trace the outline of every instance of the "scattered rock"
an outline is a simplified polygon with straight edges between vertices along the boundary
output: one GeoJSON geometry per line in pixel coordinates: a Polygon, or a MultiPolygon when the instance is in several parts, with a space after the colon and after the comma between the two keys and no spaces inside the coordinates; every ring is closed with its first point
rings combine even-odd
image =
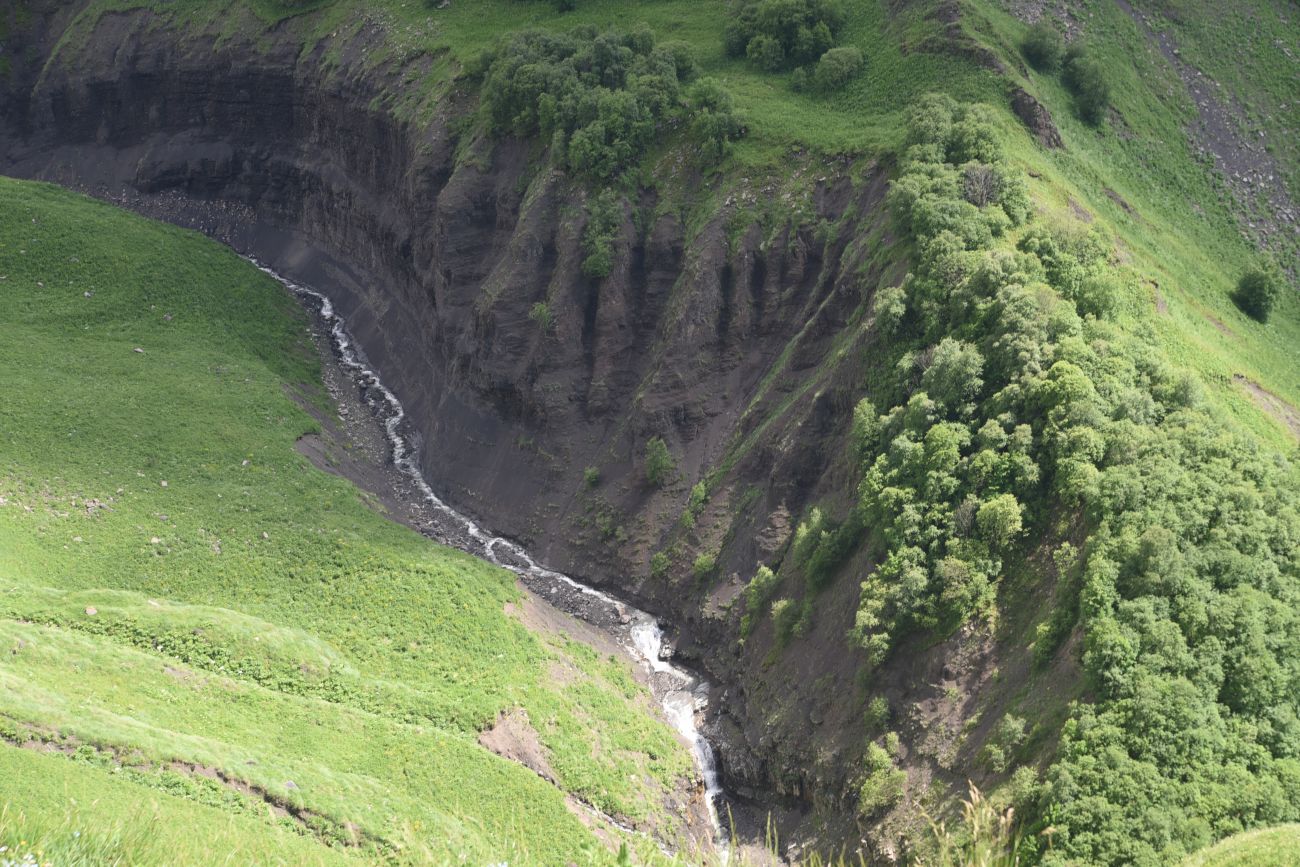
{"type": "Polygon", "coordinates": [[[168,487],[168,483],[165,479],[160,482],[160,486],[165,488],[168,487]]]}
{"type": "Polygon", "coordinates": [[[138,353],[143,354],[144,352],[143,348],[139,347],[135,347],[132,351],[136,353],[138,353]]]}
{"type": "Polygon", "coordinates": [[[85,614],[89,616],[94,616],[98,613],[96,608],[92,606],[87,606],[85,609],[85,614]]]}
{"type": "Polygon", "coordinates": [[[157,545],[161,543],[161,539],[155,536],[150,539],[150,543],[153,545],[157,545]]]}
{"type": "Polygon", "coordinates": [[[295,782],[291,780],[287,780],[284,784],[286,789],[296,790],[299,788],[295,782]]]}

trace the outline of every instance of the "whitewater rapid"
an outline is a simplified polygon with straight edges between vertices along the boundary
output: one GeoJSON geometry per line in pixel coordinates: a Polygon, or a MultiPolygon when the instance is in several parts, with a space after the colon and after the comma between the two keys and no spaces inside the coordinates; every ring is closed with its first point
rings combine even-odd
{"type": "Polygon", "coordinates": [[[649,673],[652,690],[662,707],[667,719],[690,746],[704,784],[706,805],[716,846],[725,852],[727,837],[722,828],[717,805],[722,795],[714,750],[699,729],[698,718],[707,706],[710,685],[665,658],[665,643],[661,625],[652,615],[536,562],[523,548],[507,539],[485,532],[477,523],[441,500],[425,480],[415,451],[410,444],[404,407],[364,359],[329,297],[289,280],[252,258],[248,261],[276,280],[311,308],[327,327],[336,359],[360,387],[366,400],[384,426],[393,464],[414,485],[437,520],[423,531],[440,542],[475,555],[518,574],[532,590],[544,598],[554,599],[561,587],[576,591],[584,600],[604,608],[598,615],[587,606],[565,606],[573,613],[613,633],[649,673]]]}

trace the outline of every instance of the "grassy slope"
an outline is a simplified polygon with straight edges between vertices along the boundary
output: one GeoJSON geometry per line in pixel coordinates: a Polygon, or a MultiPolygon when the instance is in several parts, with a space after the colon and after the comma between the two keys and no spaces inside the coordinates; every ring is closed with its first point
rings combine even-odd
{"type": "MultiPolygon", "coordinates": [[[[212,242],[49,187],[0,180],[0,344],[9,348],[0,423],[0,647],[0,802],[10,805],[0,828],[0,845],[43,839],[47,851],[72,834],[111,836],[133,804],[193,833],[178,841],[190,862],[212,851],[259,852],[257,860],[326,861],[379,848],[477,860],[523,853],[540,860],[587,859],[597,845],[554,786],[479,747],[474,737],[502,708],[526,708],[565,787],[612,813],[643,820],[690,761],[665,726],[651,719],[626,667],[579,647],[543,643],[502,611],[518,595],[507,573],[427,541],[370,511],[350,484],[314,470],[292,445],[316,424],[290,397],[291,387],[319,397],[314,358],[303,340],[303,316],[273,282],[212,242]],[[305,821],[271,817],[264,801],[213,780],[209,767],[307,813],[305,821]],[[560,660],[579,674],[561,689],[546,674],[560,660]],[[327,845],[360,840],[363,848],[329,849],[327,845]],[[50,752],[39,756],[16,748],[19,742],[50,752]]],[[[166,847],[129,850],[142,861],[166,861],[166,847]]]]}
{"type": "MultiPolygon", "coordinates": [[[[891,21],[886,2],[852,1],[846,41],[862,45],[869,59],[868,72],[832,98],[794,94],[783,76],[766,75],[721,55],[720,32],[729,13],[727,3],[668,0],[634,6],[612,0],[580,0],[577,12],[560,15],[549,3],[514,0],[459,2],[434,13],[413,0],[340,0],[319,5],[324,14],[298,20],[306,44],[325,34],[354,32],[363,20],[378,20],[391,32],[390,51],[374,51],[373,62],[435,50],[447,50],[420,84],[394,100],[416,111],[430,110],[422,95],[442,92],[456,66],[509,31],[529,26],[565,28],[582,23],[625,26],[644,19],[662,39],[684,39],[694,46],[706,72],[723,80],[749,120],[750,134],[724,169],[717,188],[737,184],[738,178],[788,175],[792,148],[869,159],[899,142],[903,114],[915,95],[935,88],[992,104],[1000,112],[1013,160],[1040,176],[1030,182],[1035,202],[1048,220],[1076,221],[1071,199],[1118,239],[1129,288],[1123,319],[1127,327],[1149,334],[1173,359],[1202,373],[1217,407],[1282,451],[1294,450],[1294,439],[1232,380],[1235,373],[1257,381],[1297,406],[1300,401],[1293,348],[1300,343],[1300,303],[1288,292],[1268,326],[1246,318],[1229,302],[1227,292],[1253,255],[1222,188],[1186,140],[1184,129],[1195,111],[1172,70],[1129,17],[1110,0],[1083,0],[1078,5],[1092,47],[1110,74],[1118,118],[1097,131],[1075,120],[1069,95],[1055,77],[1020,73],[1016,46],[1025,27],[996,0],[966,0],[963,5],[965,29],[1000,54],[1014,78],[1050,108],[1067,143],[1065,151],[1045,152],[1028,137],[1006,109],[1003,85],[994,75],[955,58],[899,50],[900,40],[914,42],[931,29],[916,13],[891,21]],[[1168,306],[1167,315],[1156,315],[1155,284],[1168,306]],[[1108,190],[1132,207],[1123,208],[1108,190]]],[[[1271,130],[1284,130],[1290,115],[1276,108],[1289,92],[1274,40],[1250,54],[1252,15],[1263,13],[1274,36],[1294,35],[1295,23],[1279,24],[1286,5],[1278,0],[1251,0],[1254,12],[1234,10],[1226,27],[1207,26],[1225,13],[1202,0],[1179,0],[1175,28],[1186,55],[1215,76],[1271,130]]],[[[186,0],[170,8],[218,26],[245,28],[285,15],[275,0],[186,0]]],[[[1282,142],[1277,155],[1294,176],[1293,142],[1282,142]]],[[[153,5],[156,0],[104,0],[95,8],[153,5]]],[[[714,209],[718,198],[705,193],[695,203],[696,214],[714,209]]]]}
{"type": "Polygon", "coordinates": [[[1296,852],[1300,852],[1300,825],[1286,825],[1273,828],[1252,831],[1236,835],[1188,858],[1184,863],[1184,867],[1283,867],[1295,863],[1296,852]]]}
{"type": "MultiPolygon", "coordinates": [[[[1262,325],[1240,313],[1227,296],[1255,253],[1239,233],[1228,196],[1194,152],[1183,130],[1196,111],[1173,70],[1116,3],[1085,0],[1078,14],[1089,22],[1085,39],[1107,68],[1119,117],[1097,131],[1075,119],[1069,94],[1055,77],[1032,72],[1022,82],[1048,106],[1062,131],[1067,150],[1047,153],[1022,140],[1018,149],[1024,164],[1044,176],[1035,185],[1036,196],[1059,220],[1075,220],[1068,203],[1071,197],[1120,239],[1129,256],[1132,289],[1129,322],[1132,327],[1149,329],[1174,359],[1201,372],[1226,412],[1281,447],[1294,442],[1281,426],[1262,415],[1231,377],[1237,372],[1259,381],[1294,405],[1300,405],[1300,380],[1296,376],[1293,347],[1300,342],[1300,301],[1294,291],[1286,294],[1268,325],[1262,325]],[[1168,305],[1168,316],[1156,316],[1153,280],[1168,305]],[[1131,214],[1106,193],[1116,191],[1134,210],[1131,214]]],[[[1012,65],[1018,61],[1015,48],[1025,27],[989,0],[972,2],[969,25],[1012,65]]],[[[1267,93],[1277,69],[1261,63],[1254,78],[1242,71],[1233,82],[1247,93],[1267,93]]],[[[1221,53],[1232,54],[1234,28],[1225,28],[1221,53]]]]}

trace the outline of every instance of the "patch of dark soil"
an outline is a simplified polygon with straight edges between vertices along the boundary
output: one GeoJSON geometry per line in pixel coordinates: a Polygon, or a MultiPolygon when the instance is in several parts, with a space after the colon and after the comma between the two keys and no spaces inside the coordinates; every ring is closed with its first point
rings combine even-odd
{"type": "Polygon", "coordinates": [[[1125,213],[1138,219],[1141,219],[1135,208],[1117,192],[1109,187],[1105,187],[1104,190],[1105,195],[1119,206],[1125,213]]]}
{"type": "Polygon", "coordinates": [[[1237,336],[1233,330],[1217,317],[1209,313],[1205,313],[1205,318],[1222,334],[1227,337],[1236,338],[1237,336]]]}

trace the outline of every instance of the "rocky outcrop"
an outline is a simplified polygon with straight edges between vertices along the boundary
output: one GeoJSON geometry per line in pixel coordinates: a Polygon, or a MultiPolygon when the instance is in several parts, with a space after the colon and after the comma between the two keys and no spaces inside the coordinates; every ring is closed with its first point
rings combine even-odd
{"type": "MultiPolygon", "coordinates": [[[[863,696],[845,637],[856,603],[857,581],[843,580],[833,588],[800,653],[766,659],[775,639],[766,623],[740,647],[736,595],[758,564],[779,559],[793,524],[813,501],[843,514],[857,484],[846,444],[851,405],[871,362],[866,317],[874,287],[901,278],[900,263],[879,251],[891,242],[881,206],[886,183],[882,168],[817,164],[807,158],[793,170],[798,183],[783,190],[742,182],[714,213],[647,189],[627,203],[612,274],[596,281],[580,273],[586,190],[540,162],[527,143],[474,139],[463,119],[474,107],[474,93],[455,85],[418,121],[404,89],[428,59],[376,66],[367,59],[383,31],[366,27],[336,43],[308,43],[308,19],[205,32],[146,11],[78,16],[76,6],[35,3],[24,37],[34,49],[3,84],[0,172],[60,182],[205,232],[332,296],[371,361],[407,407],[428,479],[446,498],[563,571],[617,588],[678,627],[678,653],[721,685],[714,720],[726,786],[754,802],[755,824],[774,806],[787,833],[811,818],[842,840],[853,834],[853,792],[863,696]],[[676,463],[673,480],[660,490],[645,484],[640,459],[647,439],[666,440],[676,463]],[[765,223],[756,204],[767,195],[800,196],[799,219],[765,223]],[[708,476],[710,499],[690,528],[679,522],[693,484],[708,476]],[[698,578],[691,565],[702,552],[717,553],[717,569],[698,578]],[[667,552],[669,568],[651,573],[651,556],[667,552]],[[598,468],[600,484],[587,483],[586,468],[598,468]]],[[[859,559],[845,573],[870,567],[859,559]]]]}
{"type": "Polygon", "coordinates": [[[1063,148],[1064,144],[1059,132],[1048,110],[1035,98],[1021,87],[1013,87],[1011,93],[1011,107],[1015,114],[1045,148],[1063,148]]]}

